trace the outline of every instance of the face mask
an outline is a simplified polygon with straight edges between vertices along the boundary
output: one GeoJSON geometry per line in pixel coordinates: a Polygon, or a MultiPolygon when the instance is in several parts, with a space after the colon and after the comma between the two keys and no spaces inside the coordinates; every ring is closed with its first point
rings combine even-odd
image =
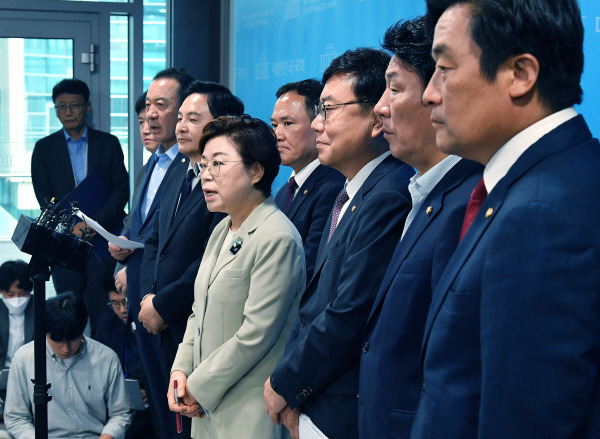
{"type": "Polygon", "coordinates": [[[3,298],[3,301],[9,311],[9,314],[22,314],[27,306],[32,295],[30,295],[23,297],[3,298]]]}

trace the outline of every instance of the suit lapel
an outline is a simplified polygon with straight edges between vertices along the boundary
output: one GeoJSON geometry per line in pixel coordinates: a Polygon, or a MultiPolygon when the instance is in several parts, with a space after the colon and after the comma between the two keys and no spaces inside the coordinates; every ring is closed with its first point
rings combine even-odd
{"type": "MultiPolygon", "coordinates": [[[[145,219],[141,224],[141,228],[147,224],[150,220],[154,214],[160,203],[162,198],[162,194],[165,183],[173,169],[176,168],[179,163],[182,163],[182,159],[186,160],[182,153],[178,153],[169,166],[159,186],[151,204],[145,219]]],[[[144,190],[140,192],[140,203],[141,201],[141,197],[146,195],[147,190],[147,186],[149,182],[152,172],[149,172],[147,176],[145,183],[144,190]]],[[[141,220],[141,214],[140,216],[140,222],[141,220]]],[[[141,210],[141,204],[140,207],[141,210]]]]}
{"type": "Polygon", "coordinates": [[[68,150],[66,139],[62,129],[55,133],[57,146],[53,161],[53,166],[56,171],[55,175],[60,176],[60,179],[66,179],[69,183],[69,191],[75,188],[76,183],[74,174],[68,150]]]}
{"type": "MultiPolygon", "coordinates": [[[[243,249],[244,244],[248,243],[257,227],[270,215],[278,209],[270,196],[251,213],[238,230],[232,235],[231,242],[241,239],[242,248],[234,254],[229,249],[231,243],[225,243],[226,249],[222,256],[217,259],[213,269],[210,274],[209,287],[216,278],[221,270],[233,261],[243,249]]],[[[219,241],[222,246],[230,223],[229,220],[228,225],[224,232],[224,236],[219,241]]],[[[216,253],[220,252],[221,247],[216,247],[216,253]]]]}
{"type": "Polygon", "coordinates": [[[302,186],[299,189],[293,201],[287,214],[288,218],[292,219],[298,211],[304,202],[310,195],[314,189],[317,185],[318,181],[322,179],[326,170],[323,165],[318,165],[315,169],[309,176],[302,186]]]}
{"type": "Polygon", "coordinates": [[[31,297],[25,311],[24,333],[25,339],[25,343],[28,343],[29,340],[33,340],[34,334],[34,306],[33,297],[31,297]]]}
{"type": "Polygon", "coordinates": [[[87,170],[88,174],[95,170],[99,168],[99,164],[102,160],[102,145],[98,144],[98,139],[94,130],[88,127],[88,137],[87,160],[87,170]]]}
{"type": "Polygon", "coordinates": [[[384,298],[394,278],[400,267],[428,227],[441,213],[444,205],[444,199],[448,193],[452,191],[481,166],[479,164],[462,159],[447,172],[426,197],[401,241],[399,241],[394,253],[371,312],[369,319],[374,315],[377,309],[384,298]]]}
{"type": "Polygon", "coordinates": [[[507,193],[511,185],[534,166],[544,159],[556,153],[577,145],[591,138],[591,133],[583,118],[579,115],[564,123],[540,139],[526,150],[513,165],[502,179],[497,183],[484,202],[467,233],[455,252],[442,276],[433,296],[431,306],[426,323],[423,342],[422,359],[433,324],[448,293],[458,274],[491,223],[499,215],[507,193]],[[486,212],[492,207],[493,213],[486,218],[486,212]]]}
{"type": "MultiPolygon", "coordinates": [[[[170,186],[166,186],[161,197],[161,235],[168,236],[172,233],[173,223],[178,200],[179,192],[185,173],[188,167],[188,160],[185,156],[180,159],[177,159],[169,181],[170,186]]],[[[166,182],[166,178],[162,181],[166,182]]]]}

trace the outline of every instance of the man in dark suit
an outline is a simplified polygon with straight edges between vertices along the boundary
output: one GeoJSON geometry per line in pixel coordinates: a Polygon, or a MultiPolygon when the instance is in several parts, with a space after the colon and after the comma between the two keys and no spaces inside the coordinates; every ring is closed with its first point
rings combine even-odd
{"type": "Polygon", "coordinates": [[[313,276],[301,300],[298,321],[281,360],[265,384],[265,398],[269,415],[275,424],[283,421],[294,435],[299,411],[306,415],[330,439],[357,437],[358,387],[358,370],[363,330],[381,281],[400,235],[410,204],[407,186],[413,169],[392,157],[382,133],[382,119],[372,110],[385,89],[385,71],[390,57],[382,51],[362,48],[345,53],[333,61],[323,76],[324,88],[320,96],[319,113],[311,125],[317,132],[317,146],[320,162],[341,172],[348,179],[345,187],[336,200],[322,237],[313,276]]]}
{"type": "MultiPolygon", "coordinates": [[[[31,169],[33,189],[41,208],[54,197],[56,201],[60,201],[74,189],[89,173],[96,172],[108,190],[109,196],[96,212],[85,212],[107,229],[117,226],[125,215],[123,209],[129,198],[129,183],[122,150],[118,139],[113,135],[92,129],[86,125],[86,117],[91,111],[88,86],[82,81],[75,79],[64,79],[53,87],[52,97],[58,117],[64,128],[36,142],[32,155],[31,169]]],[[[58,266],[54,267],[52,278],[57,292],[72,291],[84,298],[89,314],[93,334],[98,319],[103,311],[104,295],[100,287],[100,280],[104,274],[113,273],[115,262],[109,257],[102,263],[95,255],[91,255],[88,261],[85,273],[80,273],[58,266]]],[[[79,235],[86,226],[83,221],[74,226],[74,232],[79,235]]],[[[100,240],[106,245],[106,241],[98,236],[95,243],[100,240]]]]}
{"type": "MultiPolygon", "coordinates": [[[[146,100],[146,91],[136,99],[135,108],[140,128],[140,134],[145,150],[151,153],[150,157],[137,174],[135,178],[131,209],[124,221],[124,226],[121,237],[127,239],[132,236],[139,242],[143,242],[144,237],[143,229],[152,230],[153,218],[153,205],[158,203],[160,196],[156,197],[160,191],[149,190],[149,183],[157,161],[156,152],[160,143],[153,140],[146,116],[145,104],[146,100]],[[142,203],[152,195],[148,214],[141,209],[142,203]]],[[[138,250],[138,258],[130,256],[135,251],[121,248],[109,243],[108,246],[110,254],[118,261],[115,270],[115,279],[116,291],[127,296],[127,271],[138,272],[132,276],[139,286],[139,266],[141,262],[141,256],[143,249],[138,250]],[[127,265],[130,261],[132,267],[128,270],[127,265]],[[137,265],[133,260],[138,259],[137,265]]],[[[130,299],[135,301],[135,291],[130,299]]],[[[168,172],[168,163],[164,164],[168,172]]],[[[161,182],[163,177],[159,177],[161,182]]]]}
{"type": "Polygon", "coordinates": [[[107,296],[109,308],[101,317],[98,324],[96,340],[112,349],[117,355],[123,370],[124,378],[137,380],[140,384],[143,401],[148,405],[145,410],[136,410],[125,435],[125,439],[153,439],[157,437],[153,424],[158,422],[152,402],[148,397],[147,388],[147,380],[136,338],[134,323],[128,320],[128,301],[126,297],[117,291],[112,277],[104,278],[102,284],[107,296]]]}
{"type": "Polygon", "coordinates": [[[291,167],[293,171],[287,184],[280,189],[275,198],[276,205],[284,212],[297,228],[302,238],[305,254],[307,281],[311,279],[320,240],[332,206],[343,185],[344,176],[334,169],[320,164],[316,147],[316,133],[311,127],[311,122],[316,116],[315,108],[319,101],[319,97],[323,88],[322,84],[312,78],[298,82],[286,84],[279,88],[276,94],[277,99],[271,119],[271,124],[276,134],[282,165],[291,167]]]}
{"type": "MultiPolygon", "coordinates": [[[[242,102],[225,87],[220,84],[195,80],[184,92],[185,98],[178,110],[175,132],[179,151],[185,157],[176,163],[171,173],[165,178],[153,232],[145,243],[140,279],[142,300],[138,318],[148,332],[153,334],[153,350],[141,349],[151,388],[152,397],[157,399],[157,405],[164,437],[171,437],[176,434],[173,414],[169,411],[166,397],[171,367],[179,344],[183,338],[188,318],[191,313],[194,296],[194,283],[207,240],[214,225],[215,215],[208,211],[198,176],[194,172],[194,164],[200,160],[199,141],[204,127],[210,120],[223,115],[241,115],[244,108],[242,102]]],[[[152,82],[148,92],[147,113],[149,119],[160,103],[151,100],[152,82]]],[[[187,432],[191,428],[187,417],[184,422],[187,432]]]]}
{"type": "Polygon", "coordinates": [[[428,14],[435,26],[432,51],[438,67],[424,93],[423,101],[431,107],[438,148],[485,164],[482,182],[473,193],[463,225],[464,236],[437,285],[424,331],[423,391],[411,438],[597,438],[600,427],[600,237],[596,220],[600,212],[600,144],[593,138],[583,118],[571,107],[581,101],[580,79],[583,68],[583,28],[577,0],[492,0],[484,2],[441,1],[428,1],[428,14]]]}
{"type": "Polygon", "coordinates": [[[383,47],[393,53],[386,74],[387,88],[374,110],[383,118],[383,130],[393,155],[416,169],[409,186],[413,204],[404,226],[404,232],[385,275],[366,327],[360,365],[359,390],[359,438],[408,438],[421,393],[420,355],[423,331],[431,299],[432,291],[458,243],[466,206],[472,191],[481,176],[482,166],[478,163],[443,154],[436,146],[435,132],[431,124],[430,109],[422,103],[422,92],[434,72],[435,64],[431,57],[431,37],[427,34],[425,17],[397,23],[386,31],[383,47]]]}

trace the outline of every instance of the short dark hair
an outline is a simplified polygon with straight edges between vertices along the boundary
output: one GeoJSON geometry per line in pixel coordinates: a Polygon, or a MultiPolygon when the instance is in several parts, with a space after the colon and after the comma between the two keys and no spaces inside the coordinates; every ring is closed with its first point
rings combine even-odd
{"type": "Polygon", "coordinates": [[[443,12],[451,6],[459,4],[472,5],[472,10],[470,18],[472,37],[481,50],[480,69],[482,75],[490,81],[495,80],[499,66],[510,57],[524,53],[529,53],[536,57],[540,65],[537,87],[541,101],[554,112],[581,102],[583,93],[580,84],[584,61],[583,50],[583,25],[581,19],[581,13],[576,0],[427,0],[427,13],[429,26],[432,30],[443,12]]]}
{"type": "Polygon", "coordinates": [[[227,137],[236,147],[246,167],[257,163],[263,166],[264,170],[263,178],[253,186],[267,197],[271,194],[271,186],[279,171],[281,160],[275,135],[271,127],[261,120],[245,114],[241,116],[222,116],[208,123],[205,127],[199,143],[199,149],[202,154],[208,141],[221,136],[227,137]]]}
{"type": "Polygon", "coordinates": [[[26,291],[31,291],[33,287],[33,283],[28,275],[28,264],[21,260],[11,260],[3,263],[0,267],[0,290],[8,291],[11,285],[16,281],[18,281],[18,287],[26,291]]]}
{"type": "Polygon", "coordinates": [[[153,80],[164,78],[174,79],[178,82],[179,86],[178,93],[179,100],[179,104],[183,103],[186,97],[185,91],[190,84],[194,81],[194,78],[190,75],[182,68],[177,68],[171,67],[158,72],[154,77],[153,80]]]}
{"type": "Polygon", "coordinates": [[[88,87],[86,83],[78,79],[64,79],[58,83],[53,87],[52,94],[52,101],[55,103],[58,96],[65,93],[70,94],[77,94],[82,95],[86,104],[89,102],[89,98],[90,92],[88,87]]]}
{"type": "Polygon", "coordinates": [[[103,276],[100,279],[100,288],[108,294],[111,292],[118,292],[116,288],[114,277],[108,274],[103,276]]]}
{"type": "Polygon", "coordinates": [[[72,292],[66,292],[46,300],[46,332],[52,340],[58,342],[75,340],[82,335],[87,323],[88,314],[83,299],[72,292]]]}
{"type": "Polygon", "coordinates": [[[386,30],[382,47],[395,55],[401,63],[404,68],[417,74],[420,78],[425,89],[435,70],[435,63],[431,55],[432,41],[431,33],[428,30],[427,22],[425,16],[422,16],[411,20],[401,20],[386,30]]]}
{"type": "Polygon", "coordinates": [[[207,95],[207,101],[210,113],[215,118],[222,116],[241,116],[244,112],[244,105],[240,99],[231,93],[230,89],[219,83],[208,81],[202,81],[196,80],[187,86],[184,93],[186,97],[192,94],[202,94],[207,95]]]}
{"type": "Polygon", "coordinates": [[[354,83],[352,87],[353,92],[357,100],[366,102],[360,105],[364,114],[372,110],[385,91],[386,84],[385,77],[385,73],[391,57],[385,51],[369,48],[358,48],[354,50],[349,50],[332,61],[330,65],[325,71],[323,75],[322,82],[324,85],[333,76],[341,74],[348,74],[354,79],[354,83]]]}
{"type": "Polygon", "coordinates": [[[135,103],[135,111],[138,116],[142,110],[145,110],[146,103],[146,99],[147,91],[144,91],[143,94],[138,97],[135,103]]]}
{"type": "Polygon", "coordinates": [[[314,79],[307,79],[297,82],[293,82],[282,85],[276,92],[276,97],[279,98],[284,94],[290,92],[294,92],[305,98],[305,106],[308,117],[312,120],[316,117],[315,106],[318,105],[323,86],[320,82],[314,79]]]}

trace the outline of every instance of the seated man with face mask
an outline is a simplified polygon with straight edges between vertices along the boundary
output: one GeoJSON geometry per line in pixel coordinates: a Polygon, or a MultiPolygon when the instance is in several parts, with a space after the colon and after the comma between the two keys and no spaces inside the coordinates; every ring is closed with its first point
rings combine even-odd
{"type": "MultiPolygon", "coordinates": [[[[33,307],[33,301],[30,300],[33,284],[27,274],[28,264],[21,260],[7,261],[0,266],[0,292],[2,296],[0,303],[0,369],[8,368],[17,349],[33,339],[34,318],[33,307]]],[[[5,389],[0,389],[0,415],[3,412],[5,389]]]]}
{"type": "Polygon", "coordinates": [[[8,368],[14,354],[19,347],[33,339],[33,303],[30,299],[33,285],[27,274],[28,264],[21,260],[4,262],[0,267],[0,291],[2,295],[2,301],[0,301],[0,368],[8,368]]]}

